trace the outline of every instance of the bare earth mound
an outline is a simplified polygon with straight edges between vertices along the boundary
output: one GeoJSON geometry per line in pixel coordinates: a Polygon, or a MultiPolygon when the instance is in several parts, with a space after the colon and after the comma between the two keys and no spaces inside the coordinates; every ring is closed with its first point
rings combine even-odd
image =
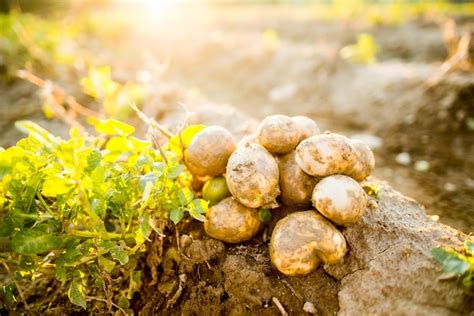
{"type": "MultiPolygon", "coordinates": [[[[454,315],[468,313],[474,309],[474,300],[454,281],[441,281],[437,279],[441,271],[440,266],[431,257],[431,249],[441,244],[459,246],[466,237],[463,233],[431,220],[418,203],[401,195],[384,183],[379,183],[382,189],[378,207],[367,212],[360,222],[342,230],[350,249],[343,264],[318,269],[306,277],[286,277],[277,272],[271,265],[268,255],[267,242],[275,222],[293,209],[281,208],[273,212],[274,218],[263,233],[250,242],[235,246],[229,246],[205,236],[200,226],[186,227],[192,231],[193,242],[181,245],[184,256],[180,261],[160,268],[161,285],[145,286],[140,298],[136,302],[135,308],[145,315],[160,314],[232,315],[251,314],[274,315],[280,313],[271,299],[277,298],[290,315],[302,314],[304,302],[312,302],[321,315],[338,313],[342,315],[375,314],[407,314],[454,315]],[[176,292],[180,296],[175,302],[176,292]]],[[[221,116],[226,112],[221,108],[216,116],[201,114],[197,108],[192,120],[199,121],[202,117],[206,124],[233,121],[221,116]]],[[[226,127],[233,131],[239,126],[234,123],[226,127]]],[[[230,107],[228,113],[236,118],[234,111],[230,107]]],[[[170,238],[168,247],[175,243],[170,238]]]]}

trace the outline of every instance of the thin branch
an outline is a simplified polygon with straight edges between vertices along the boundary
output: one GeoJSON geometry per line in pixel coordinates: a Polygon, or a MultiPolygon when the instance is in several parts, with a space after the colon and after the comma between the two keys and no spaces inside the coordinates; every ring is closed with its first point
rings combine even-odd
{"type": "Polygon", "coordinates": [[[162,126],[152,118],[148,117],[146,114],[139,110],[137,106],[131,102],[130,106],[135,112],[139,118],[140,119],[145,123],[151,127],[153,127],[159,130],[163,135],[169,139],[171,139],[175,135],[162,126]]]}

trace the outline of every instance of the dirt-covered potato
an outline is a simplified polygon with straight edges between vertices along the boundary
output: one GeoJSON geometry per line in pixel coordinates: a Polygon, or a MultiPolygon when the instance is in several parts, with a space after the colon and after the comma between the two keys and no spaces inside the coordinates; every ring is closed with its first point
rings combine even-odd
{"type": "Polygon", "coordinates": [[[315,269],[321,261],[327,264],[334,264],[342,261],[347,251],[347,246],[344,236],[328,221],[313,210],[307,211],[293,213],[282,219],[276,225],[272,234],[269,249],[271,260],[273,264],[279,271],[288,276],[305,275],[309,273],[315,269]]]}
{"type": "Polygon", "coordinates": [[[257,133],[252,133],[252,134],[244,136],[237,144],[237,147],[243,146],[247,144],[254,143],[258,144],[258,137],[257,133]]]}
{"type": "Polygon", "coordinates": [[[234,197],[241,203],[248,207],[254,208],[267,207],[272,208],[277,207],[276,197],[280,194],[279,183],[279,174],[278,165],[275,158],[264,148],[260,145],[251,143],[236,149],[229,159],[226,171],[227,186],[234,197]]]}
{"type": "Polygon", "coordinates": [[[204,129],[195,135],[187,149],[185,151],[185,163],[191,173],[198,176],[217,176],[224,173],[228,159],[235,149],[235,146],[233,138],[230,132],[224,128],[219,126],[209,126],[204,129]]]}
{"type": "Polygon", "coordinates": [[[291,152],[278,158],[279,171],[280,175],[280,186],[281,194],[280,196],[283,203],[288,206],[306,207],[311,205],[311,198],[313,190],[317,182],[317,179],[305,173],[297,164],[295,158],[295,151],[291,151],[291,152]]]}
{"type": "Polygon", "coordinates": [[[301,141],[310,137],[316,135],[320,134],[320,130],[318,126],[315,121],[308,117],[304,116],[295,116],[291,118],[296,124],[300,130],[300,141],[301,141]]]}
{"type": "Polygon", "coordinates": [[[246,207],[235,200],[231,197],[230,197],[223,200],[217,204],[209,208],[206,214],[207,221],[204,224],[204,229],[208,235],[216,239],[229,243],[237,243],[249,240],[257,234],[263,225],[258,216],[258,210],[246,207]]]}
{"type": "Polygon", "coordinates": [[[346,137],[341,135],[330,133],[315,135],[301,142],[296,148],[296,161],[301,168],[308,174],[313,176],[322,177],[337,174],[342,174],[348,171],[355,163],[357,159],[357,156],[350,140],[346,137]]]}
{"type": "Polygon", "coordinates": [[[365,179],[370,176],[374,169],[375,165],[375,160],[374,155],[372,151],[364,142],[357,140],[350,140],[357,156],[357,159],[354,165],[350,168],[346,174],[358,181],[361,181],[365,179]]]}
{"type": "Polygon", "coordinates": [[[368,202],[368,198],[365,192],[358,182],[348,176],[340,175],[335,175],[324,178],[315,186],[312,198],[313,206],[323,215],[335,224],[347,226],[356,222],[363,216],[368,202]]]}
{"type": "Polygon", "coordinates": [[[261,123],[257,131],[258,138],[258,142],[270,152],[276,154],[284,154],[289,152],[295,148],[300,139],[300,130],[295,122],[290,117],[283,115],[273,115],[265,118],[261,123]]]}

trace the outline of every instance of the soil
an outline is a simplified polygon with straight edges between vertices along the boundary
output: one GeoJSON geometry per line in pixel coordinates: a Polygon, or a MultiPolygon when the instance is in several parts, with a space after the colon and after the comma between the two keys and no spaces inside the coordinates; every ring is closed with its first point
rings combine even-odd
{"type": "MultiPolygon", "coordinates": [[[[466,127],[466,118],[474,116],[474,79],[472,74],[458,72],[449,74],[437,85],[427,90],[424,83],[437,73],[447,54],[439,25],[433,20],[421,18],[397,27],[369,27],[356,22],[335,23],[318,21],[302,8],[290,9],[249,7],[220,9],[185,22],[177,18],[181,13],[174,13],[162,19],[143,19],[139,27],[124,34],[127,45],[112,53],[96,48],[98,60],[109,60],[118,81],[134,80],[140,71],[151,68],[152,79],[148,84],[154,92],[144,109],[175,129],[184,114],[177,104],[183,101],[188,107],[213,108],[214,116],[201,111],[195,121],[225,125],[239,137],[254,131],[256,122],[248,117],[260,119],[269,114],[307,115],[315,119],[322,129],[377,140],[375,177],[386,181],[397,190],[423,204],[428,214],[439,216],[439,221],[467,233],[474,232],[474,132],[466,127]],[[367,66],[357,65],[342,59],[337,52],[344,46],[352,43],[360,32],[371,32],[380,46],[378,63],[367,66]],[[267,48],[262,40],[262,33],[270,28],[278,33],[278,48],[267,48]],[[410,153],[411,162],[406,165],[397,164],[395,157],[402,152],[410,153]],[[419,160],[429,161],[429,171],[417,171],[413,163],[419,160]],[[218,112],[236,111],[219,120],[218,112]],[[140,53],[129,50],[141,46],[140,53]],[[238,111],[225,106],[231,103],[238,111]]],[[[134,294],[131,309],[144,315],[276,315],[280,313],[272,299],[278,299],[290,315],[301,315],[304,302],[312,302],[320,315],[351,311],[344,299],[355,289],[346,287],[371,272],[370,264],[387,264],[386,254],[411,256],[403,242],[388,250],[374,240],[366,241],[354,230],[345,233],[346,238],[353,236],[354,245],[373,244],[375,256],[382,261],[362,262],[365,254],[355,246],[351,251],[348,266],[332,271],[322,267],[305,277],[286,277],[276,272],[270,264],[266,245],[273,226],[288,210],[278,210],[268,227],[252,241],[240,245],[230,246],[206,237],[199,225],[184,223],[179,247],[174,237],[168,237],[163,244],[164,256],[156,262],[158,283],[154,284],[150,268],[145,257],[142,266],[146,279],[142,292],[134,294]],[[169,249],[182,251],[181,259],[175,259],[169,249]]],[[[0,146],[11,146],[23,135],[14,129],[14,121],[22,119],[35,120],[56,134],[67,136],[67,127],[60,122],[45,120],[36,88],[26,82],[16,81],[12,83],[0,83],[0,146]]],[[[50,281],[36,284],[27,297],[38,313],[53,314],[83,314],[80,309],[71,305],[56,283],[50,281]],[[44,293],[48,293],[49,304],[43,304],[44,293]]],[[[446,305],[461,306],[453,314],[473,308],[454,300],[446,305]]],[[[106,311],[104,302],[93,302],[91,312],[106,311]]],[[[441,292],[434,291],[419,301],[421,306],[441,292]]],[[[398,307],[414,293],[407,291],[399,299],[398,307]]],[[[390,298],[396,290],[378,289],[390,298]]],[[[377,269],[374,277],[388,277],[377,269]]],[[[432,309],[435,314],[446,314],[445,310],[432,309]]],[[[473,18],[463,18],[459,23],[468,23],[473,18]]],[[[123,280],[114,280],[118,289],[123,280]]],[[[168,236],[175,236],[170,229],[168,236]]]]}

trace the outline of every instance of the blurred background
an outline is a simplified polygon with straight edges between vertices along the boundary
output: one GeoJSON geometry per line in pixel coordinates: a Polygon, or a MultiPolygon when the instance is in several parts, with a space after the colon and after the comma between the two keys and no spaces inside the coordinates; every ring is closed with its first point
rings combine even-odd
{"type": "Polygon", "coordinates": [[[433,219],[467,232],[474,232],[474,72],[473,61],[474,2],[466,1],[377,1],[347,0],[321,1],[301,0],[271,1],[190,0],[186,1],[134,0],[67,1],[55,0],[0,0],[0,146],[12,146],[22,135],[12,126],[17,119],[32,119],[58,135],[66,136],[71,122],[82,119],[90,110],[134,123],[130,102],[137,104],[146,113],[165,123],[172,113],[183,112],[179,104],[185,104],[188,108],[207,107],[210,122],[219,122],[219,114],[237,108],[236,129],[242,135],[250,131],[241,126],[242,118],[260,119],[269,114],[307,115],[316,120],[322,129],[341,133],[366,141],[375,152],[377,164],[375,176],[387,181],[399,191],[423,204],[433,219]]]}

